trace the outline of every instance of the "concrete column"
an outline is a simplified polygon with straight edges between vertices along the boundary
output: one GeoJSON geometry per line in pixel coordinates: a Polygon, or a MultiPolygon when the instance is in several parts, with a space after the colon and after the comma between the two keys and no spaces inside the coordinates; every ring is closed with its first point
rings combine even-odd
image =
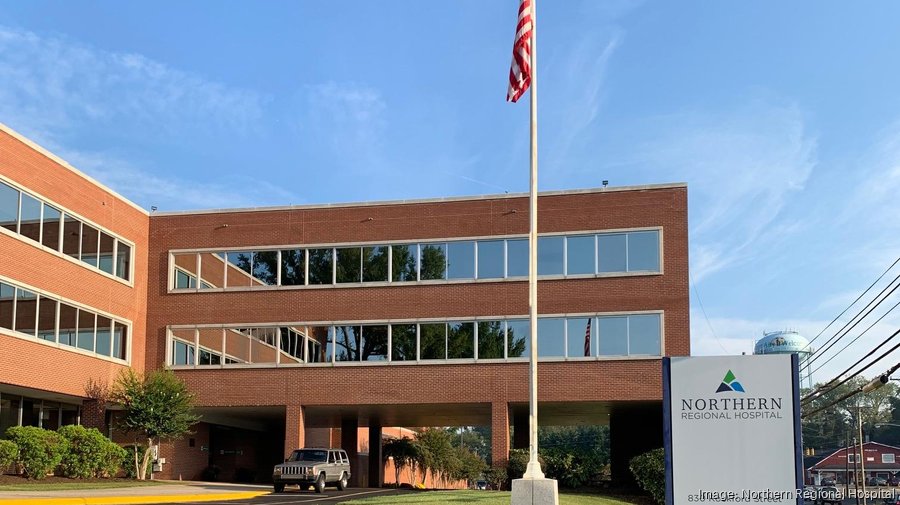
{"type": "Polygon", "coordinates": [[[659,403],[654,405],[616,406],[610,414],[610,447],[611,475],[614,486],[636,487],[636,483],[629,467],[630,459],[647,451],[663,447],[663,428],[662,405],[659,403]]]}
{"type": "MultiPolygon", "coordinates": [[[[508,461],[510,445],[509,428],[509,415],[508,404],[505,402],[494,402],[492,405],[491,430],[491,454],[492,466],[498,466],[505,467],[508,461]]],[[[528,434],[526,429],[526,440],[528,434]]]]}
{"type": "Polygon", "coordinates": [[[305,424],[304,420],[303,409],[301,405],[287,405],[286,408],[285,434],[284,451],[286,459],[294,449],[303,448],[305,445],[305,424]]]}
{"type": "Polygon", "coordinates": [[[368,478],[368,487],[381,488],[384,483],[384,465],[382,459],[382,428],[379,421],[370,419],[368,431],[369,441],[368,478]]]}
{"type": "Polygon", "coordinates": [[[350,486],[359,487],[361,481],[360,476],[364,470],[359,466],[358,439],[358,422],[356,418],[341,419],[341,448],[345,450],[351,463],[351,473],[350,486]]]}
{"type": "Polygon", "coordinates": [[[522,411],[513,415],[513,436],[512,447],[515,449],[529,449],[530,440],[529,439],[529,415],[527,411],[522,411]]]}

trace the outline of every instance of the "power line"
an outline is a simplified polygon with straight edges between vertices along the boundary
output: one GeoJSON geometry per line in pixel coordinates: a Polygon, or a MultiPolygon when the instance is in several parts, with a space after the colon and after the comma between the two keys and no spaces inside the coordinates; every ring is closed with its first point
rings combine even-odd
{"type": "Polygon", "coordinates": [[[689,271],[690,281],[702,312],[709,328],[715,340],[721,349],[728,355],[728,350],[723,346],[711,324],[704,307],[696,284],[693,279],[692,274],[688,268],[689,271]]]}
{"type": "Polygon", "coordinates": [[[868,393],[882,386],[888,382],[890,375],[900,367],[900,363],[897,363],[880,376],[879,376],[865,384],[854,389],[827,405],[801,415],[801,417],[808,418],[822,411],[832,407],[845,400],[860,393],[868,393]]]}

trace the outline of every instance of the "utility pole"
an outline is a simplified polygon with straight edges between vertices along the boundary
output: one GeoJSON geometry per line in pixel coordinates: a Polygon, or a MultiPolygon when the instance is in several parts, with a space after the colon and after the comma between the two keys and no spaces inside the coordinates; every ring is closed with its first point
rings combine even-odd
{"type": "MultiPolygon", "coordinates": [[[[854,484],[856,501],[856,505],[859,505],[859,500],[860,496],[859,489],[859,484],[858,463],[859,457],[854,457],[854,484]]],[[[856,450],[856,437],[853,437],[853,447],[854,453],[856,450]]]]}
{"type": "Polygon", "coordinates": [[[849,496],[849,476],[850,478],[849,469],[849,462],[850,446],[850,431],[848,430],[845,435],[846,436],[845,453],[845,489],[844,497],[849,496]]]}
{"type": "Polygon", "coordinates": [[[863,505],[867,505],[866,488],[866,484],[865,467],[864,463],[865,459],[864,450],[864,445],[862,427],[861,412],[862,406],[858,404],[858,425],[860,444],[860,465],[862,477],[862,483],[863,505]]]}

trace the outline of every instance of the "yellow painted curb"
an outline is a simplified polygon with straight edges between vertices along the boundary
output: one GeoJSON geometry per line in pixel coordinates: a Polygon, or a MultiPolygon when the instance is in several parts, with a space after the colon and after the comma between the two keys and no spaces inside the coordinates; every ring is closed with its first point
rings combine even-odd
{"type": "Polygon", "coordinates": [[[241,492],[194,494],[155,495],[135,496],[113,496],[66,498],[0,498],[0,505],[123,505],[180,502],[191,502],[214,501],[249,499],[268,494],[268,491],[254,491],[250,492],[241,492]]]}

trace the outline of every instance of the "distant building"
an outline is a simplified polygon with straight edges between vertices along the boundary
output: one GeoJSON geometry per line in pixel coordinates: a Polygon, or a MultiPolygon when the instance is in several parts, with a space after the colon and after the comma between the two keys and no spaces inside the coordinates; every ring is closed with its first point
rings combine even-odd
{"type": "Polygon", "coordinates": [[[810,368],[804,369],[804,364],[810,360],[813,354],[813,349],[810,345],[810,342],[796,331],[790,330],[782,331],[764,332],[764,337],[756,342],[754,349],[754,355],[778,354],[798,354],[800,365],[800,384],[808,387],[812,387],[812,377],[810,368]]]}
{"type": "Polygon", "coordinates": [[[859,477],[861,470],[860,466],[865,466],[865,477],[867,481],[872,478],[879,477],[888,480],[898,472],[900,472],[900,448],[875,442],[865,442],[863,446],[863,458],[859,457],[859,447],[841,448],[810,467],[807,472],[808,484],[820,484],[821,480],[827,478],[834,478],[837,484],[855,483],[854,477],[859,477]]]}

